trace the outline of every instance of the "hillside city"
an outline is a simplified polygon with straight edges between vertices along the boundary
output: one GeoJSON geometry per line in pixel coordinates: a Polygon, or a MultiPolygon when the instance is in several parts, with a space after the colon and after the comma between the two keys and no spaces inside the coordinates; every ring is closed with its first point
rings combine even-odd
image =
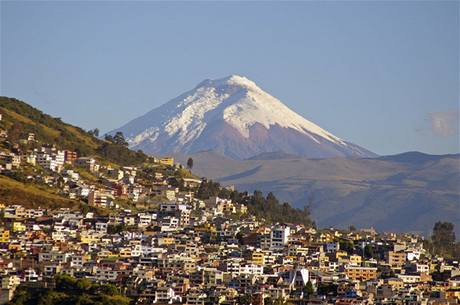
{"type": "MultiPolygon", "coordinates": [[[[41,134],[28,131],[17,140],[11,137],[12,129],[0,128],[0,304],[312,304],[380,304],[439,305],[460,303],[460,264],[451,223],[437,222],[430,238],[411,234],[376,232],[373,228],[320,229],[311,221],[307,210],[301,211],[279,203],[271,193],[265,197],[259,192],[249,195],[193,175],[193,160],[189,159],[186,165],[179,164],[171,157],[149,157],[141,163],[121,164],[51,142],[44,143],[41,134]]],[[[123,134],[119,133],[102,140],[120,147],[126,146],[123,134]]],[[[14,117],[13,111],[5,111],[9,118],[14,117]]],[[[98,137],[97,132],[92,131],[91,137],[98,137]]],[[[0,112],[0,122],[5,119],[0,112]]]]}

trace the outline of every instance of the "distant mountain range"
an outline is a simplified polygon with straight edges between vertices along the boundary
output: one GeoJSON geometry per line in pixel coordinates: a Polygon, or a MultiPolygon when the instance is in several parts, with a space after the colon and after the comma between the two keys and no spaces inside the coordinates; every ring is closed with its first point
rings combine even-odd
{"type": "Polygon", "coordinates": [[[234,159],[246,159],[262,153],[279,151],[311,158],[342,157],[367,157],[376,156],[374,153],[337,137],[297,114],[277,99],[261,89],[253,81],[241,76],[233,75],[222,79],[203,81],[194,88],[142,116],[111,132],[121,131],[127,138],[131,148],[153,154],[194,153],[205,150],[211,150],[234,159]]]}
{"type": "Polygon", "coordinates": [[[435,222],[440,220],[453,222],[456,226],[457,234],[460,234],[460,155],[430,155],[414,152],[375,158],[344,158],[310,159],[287,154],[283,152],[264,153],[247,160],[234,160],[210,151],[187,155],[177,155],[178,159],[183,161],[190,156],[194,159],[194,172],[200,175],[213,178],[225,185],[235,185],[239,190],[274,192],[278,198],[291,203],[296,207],[309,206],[314,219],[320,227],[334,226],[345,227],[352,225],[359,227],[373,227],[382,231],[410,231],[429,235],[435,222]]]}

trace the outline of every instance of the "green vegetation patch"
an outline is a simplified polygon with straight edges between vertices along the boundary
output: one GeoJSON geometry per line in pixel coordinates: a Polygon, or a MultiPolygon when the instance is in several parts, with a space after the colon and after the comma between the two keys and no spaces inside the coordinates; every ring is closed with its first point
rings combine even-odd
{"type": "Polygon", "coordinates": [[[69,305],[73,304],[98,305],[126,305],[130,304],[130,299],[122,295],[114,285],[104,285],[91,283],[88,279],[76,279],[66,275],[59,275],[55,277],[55,289],[34,289],[23,287],[19,288],[10,304],[15,305],[69,305]]]}
{"type": "Polygon", "coordinates": [[[78,202],[65,198],[53,193],[51,189],[44,188],[44,190],[33,184],[23,183],[4,176],[0,176],[0,196],[2,203],[11,204],[17,204],[29,208],[35,208],[39,207],[46,208],[62,208],[60,207],[76,208],[80,205],[78,202]]]}

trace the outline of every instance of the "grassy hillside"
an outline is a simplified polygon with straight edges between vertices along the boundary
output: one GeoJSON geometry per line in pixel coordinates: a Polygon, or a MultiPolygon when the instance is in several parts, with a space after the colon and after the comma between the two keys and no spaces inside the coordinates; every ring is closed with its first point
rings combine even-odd
{"type": "MultiPolygon", "coordinates": [[[[77,151],[79,156],[91,156],[96,158],[102,163],[114,166],[131,165],[141,165],[150,160],[148,156],[140,152],[133,151],[122,145],[99,139],[81,128],[65,123],[59,118],[55,118],[17,99],[5,97],[0,97],[0,113],[2,117],[0,128],[8,131],[8,141],[0,144],[8,148],[20,143],[22,139],[27,139],[29,133],[34,133],[36,141],[21,145],[25,149],[39,147],[43,144],[54,144],[57,148],[77,151]]],[[[0,175],[0,203],[17,204],[29,208],[35,208],[39,207],[52,209],[59,208],[81,209],[88,206],[80,201],[70,199],[60,194],[57,189],[44,185],[26,181],[25,175],[35,173],[29,166],[22,166],[20,174],[11,176],[0,175]]],[[[81,176],[94,184],[98,184],[97,177],[80,168],[77,169],[81,176]]],[[[97,208],[90,208],[103,216],[108,210],[97,208]]]]}
{"type": "Polygon", "coordinates": [[[97,138],[80,128],[63,122],[60,118],[56,118],[44,113],[22,101],[14,98],[4,97],[0,97],[0,112],[3,116],[0,127],[8,131],[10,141],[14,143],[18,143],[20,139],[25,139],[30,132],[34,133],[38,143],[54,143],[59,149],[67,149],[77,151],[80,156],[98,156],[109,161],[124,165],[139,164],[147,160],[147,156],[140,152],[131,151],[126,147],[122,145],[117,145],[97,138]]]}
{"type": "Polygon", "coordinates": [[[54,118],[27,104],[14,98],[0,97],[0,110],[3,115],[3,119],[0,123],[0,127],[6,129],[9,133],[10,138],[13,142],[17,142],[21,139],[27,138],[28,133],[34,132],[37,140],[42,143],[54,143],[60,148],[65,148],[78,151],[83,155],[87,155],[94,154],[97,148],[102,145],[101,141],[90,135],[82,129],[62,122],[60,118],[54,118]]]}
{"type": "Polygon", "coordinates": [[[28,208],[35,208],[39,207],[46,208],[50,208],[65,207],[75,209],[80,207],[80,203],[76,201],[65,198],[55,194],[53,189],[45,187],[41,187],[33,184],[22,183],[10,178],[4,176],[0,176],[0,197],[1,203],[18,204],[28,208]]]}
{"type": "MultiPolygon", "coordinates": [[[[0,113],[2,117],[0,128],[7,131],[10,145],[20,143],[20,139],[27,139],[28,133],[34,133],[37,142],[27,144],[27,146],[37,147],[41,144],[54,144],[60,149],[65,149],[77,151],[79,156],[93,156],[105,163],[124,165],[138,165],[149,159],[145,154],[132,151],[122,145],[118,145],[97,138],[80,128],[63,122],[59,118],[55,118],[17,99],[5,97],[0,97],[0,113]]],[[[0,176],[0,203],[18,204],[27,207],[39,207],[48,208],[65,207],[77,209],[81,207],[81,203],[58,194],[56,189],[41,185],[30,183],[22,183],[23,179],[13,179],[13,177],[0,176]]]]}

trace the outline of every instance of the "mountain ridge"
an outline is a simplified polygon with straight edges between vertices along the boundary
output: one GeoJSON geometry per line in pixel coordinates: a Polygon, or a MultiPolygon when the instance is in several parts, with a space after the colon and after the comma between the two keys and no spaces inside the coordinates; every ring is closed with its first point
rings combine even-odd
{"type": "MultiPolygon", "coordinates": [[[[460,158],[460,154],[444,155],[437,156],[420,153],[404,153],[392,156],[385,156],[377,158],[342,158],[308,159],[296,156],[284,158],[265,158],[241,160],[234,160],[210,151],[183,156],[178,159],[191,157],[194,161],[194,170],[197,174],[207,176],[226,185],[234,185],[239,189],[249,191],[260,190],[264,192],[272,191],[280,200],[290,202],[298,208],[308,205],[315,220],[320,227],[335,226],[346,227],[352,224],[359,227],[373,226],[380,231],[412,231],[427,234],[434,223],[440,220],[448,220],[454,223],[460,223],[460,158]],[[414,160],[407,160],[411,156],[415,156],[414,160]]],[[[460,235],[460,228],[456,229],[460,235]]]]}

